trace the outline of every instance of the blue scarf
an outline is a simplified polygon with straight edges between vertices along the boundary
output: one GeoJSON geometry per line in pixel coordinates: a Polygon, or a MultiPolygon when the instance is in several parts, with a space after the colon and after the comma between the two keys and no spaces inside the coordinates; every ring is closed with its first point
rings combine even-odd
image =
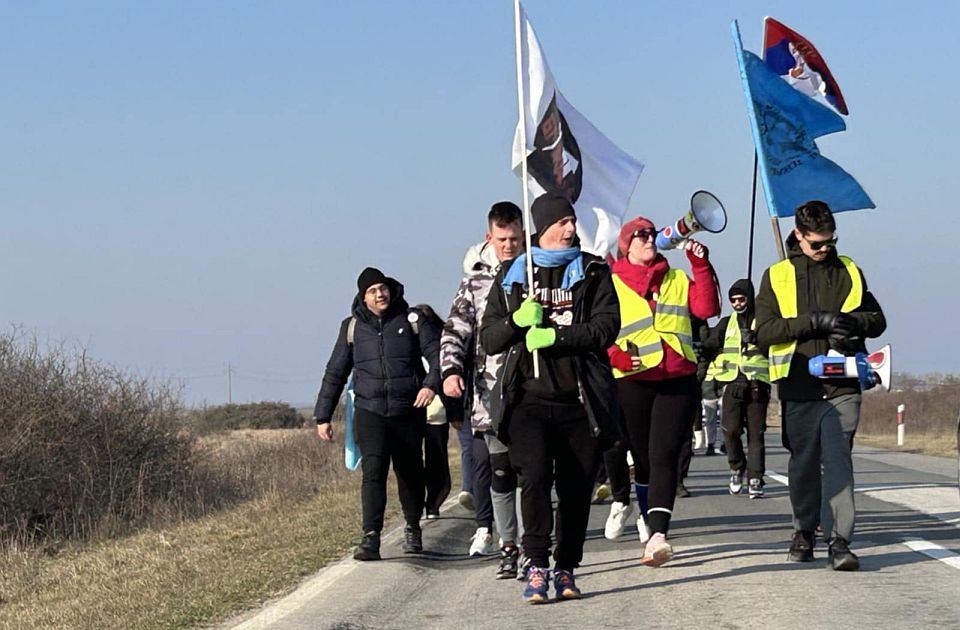
{"type": "MultiPolygon", "coordinates": [[[[539,247],[532,247],[534,265],[538,267],[554,267],[565,266],[565,271],[560,289],[567,290],[581,281],[585,276],[583,261],[579,247],[574,247],[556,250],[546,250],[539,247]]],[[[502,285],[507,294],[511,293],[514,284],[526,285],[526,254],[521,254],[513,263],[504,277],[502,285]]]]}

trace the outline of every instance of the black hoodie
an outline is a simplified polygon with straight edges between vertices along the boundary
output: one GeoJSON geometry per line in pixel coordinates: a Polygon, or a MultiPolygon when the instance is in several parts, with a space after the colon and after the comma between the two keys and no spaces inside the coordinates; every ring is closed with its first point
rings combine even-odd
{"type": "MultiPolygon", "coordinates": [[[[786,241],[788,257],[796,270],[797,296],[797,318],[783,318],[777,300],[770,283],[769,269],[764,273],[756,300],[756,314],[759,344],[765,352],[773,344],[797,340],[798,344],[792,360],[788,377],[778,381],[780,399],[790,401],[808,401],[828,399],[841,395],[861,392],[857,379],[820,379],[809,375],[808,359],[825,354],[830,350],[826,334],[812,332],[811,312],[817,311],[838,313],[852,286],[849,274],[833,248],[825,260],[817,263],[803,253],[795,236],[791,234],[786,241]]],[[[860,306],[849,314],[856,320],[859,330],[858,351],[866,351],[863,339],[877,337],[885,331],[886,323],[881,307],[869,290],[861,272],[863,284],[863,298],[860,306]]]]}
{"type": "Polygon", "coordinates": [[[424,387],[440,393],[439,360],[439,329],[415,309],[410,308],[404,298],[403,285],[388,277],[386,284],[390,287],[391,299],[390,305],[382,317],[375,316],[364,304],[362,295],[356,295],[352,307],[352,316],[343,320],[326,369],[313,414],[318,423],[330,422],[351,370],[354,374],[355,407],[386,417],[400,416],[410,411],[420,389],[424,387]],[[352,347],[347,341],[350,320],[356,320],[352,347]],[[418,317],[419,334],[414,336],[409,317],[418,317]],[[429,371],[424,370],[422,358],[428,359],[429,371]]]}

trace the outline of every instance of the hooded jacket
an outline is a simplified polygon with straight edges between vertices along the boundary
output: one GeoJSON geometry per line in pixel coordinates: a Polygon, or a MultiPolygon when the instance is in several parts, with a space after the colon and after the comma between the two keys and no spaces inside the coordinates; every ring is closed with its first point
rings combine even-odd
{"type": "Polygon", "coordinates": [[[445,380],[449,375],[459,375],[466,380],[465,405],[471,412],[471,423],[474,431],[481,432],[491,429],[490,410],[490,394],[496,382],[496,376],[504,358],[503,354],[488,355],[480,343],[479,329],[494,278],[500,266],[493,245],[483,242],[470,247],[466,253],[463,264],[464,274],[454,299],[440,339],[440,359],[441,379],[445,380]]]}
{"type": "MultiPolygon", "coordinates": [[[[726,332],[730,317],[736,317],[742,340],[747,332],[751,330],[755,316],[755,289],[750,279],[740,279],[732,284],[727,296],[744,295],[747,299],[745,311],[738,313],[733,313],[720,319],[716,326],[711,328],[702,343],[702,353],[704,357],[709,357],[712,362],[723,349],[726,332]]],[[[736,381],[744,382],[748,380],[741,371],[736,377],[736,381]]]]}
{"type": "MultiPolygon", "coordinates": [[[[633,232],[640,227],[654,227],[648,220],[639,218],[625,224],[621,230],[618,243],[620,256],[613,266],[613,272],[632,290],[647,300],[652,311],[656,310],[656,301],[653,296],[659,293],[661,284],[670,266],[663,254],[658,254],[650,265],[634,264],[628,260],[627,255],[633,232]]],[[[688,302],[691,318],[705,320],[720,314],[720,305],[715,272],[708,259],[688,255],[693,275],[690,281],[688,302]]],[[[632,380],[661,380],[697,374],[697,364],[686,359],[663,341],[664,356],[659,365],[626,377],[632,380]]],[[[613,366],[625,372],[631,370],[631,354],[612,343],[608,349],[609,360],[613,366]]]]}
{"type": "MultiPolygon", "coordinates": [[[[548,353],[555,349],[565,353],[573,351],[573,365],[579,391],[594,436],[605,443],[611,444],[620,437],[619,424],[620,410],[616,392],[616,386],[605,350],[615,339],[620,326],[619,303],[611,281],[609,268],[599,257],[582,253],[585,278],[571,287],[573,303],[572,325],[558,327],[555,345],[540,352],[548,353]]],[[[522,362],[531,362],[531,355],[525,347],[525,329],[517,329],[510,316],[520,305],[526,293],[525,287],[516,283],[508,294],[501,285],[513,261],[503,263],[490,292],[480,328],[480,343],[488,354],[506,353],[500,376],[492,393],[490,407],[492,428],[502,442],[508,443],[512,410],[521,397],[522,362]]]]}
{"type": "MultiPolygon", "coordinates": [[[[788,319],[782,317],[778,301],[771,286],[769,269],[764,272],[756,302],[756,312],[758,343],[765,353],[772,344],[798,341],[787,378],[777,381],[780,400],[807,401],[828,399],[847,394],[860,393],[860,388],[858,379],[820,379],[809,375],[808,360],[813,357],[826,354],[830,349],[826,334],[814,332],[811,317],[813,311],[839,312],[852,286],[850,276],[833,247],[822,262],[815,262],[804,254],[794,234],[786,239],[787,255],[795,270],[797,289],[797,317],[788,319]]],[[[848,314],[856,320],[859,330],[858,351],[866,352],[864,339],[878,337],[886,329],[886,321],[880,306],[869,290],[861,272],[863,283],[863,297],[860,307],[848,314]]]]}
{"type": "Polygon", "coordinates": [[[356,295],[352,307],[352,316],[343,320],[327,366],[313,415],[319,425],[330,421],[351,371],[354,375],[355,407],[385,417],[394,417],[406,414],[413,409],[413,404],[420,389],[426,387],[439,394],[440,389],[439,366],[439,330],[415,309],[410,308],[404,298],[403,285],[388,277],[391,299],[390,305],[382,317],[375,316],[364,304],[362,295],[356,295]],[[352,319],[356,320],[352,346],[348,342],[348,327],[352,319]],[[411,318],[418,318],[419,334],[414,334],[411,325],[411,318]],[[424,358],[430,369],[425,373],[423,366],[424,358]]]}

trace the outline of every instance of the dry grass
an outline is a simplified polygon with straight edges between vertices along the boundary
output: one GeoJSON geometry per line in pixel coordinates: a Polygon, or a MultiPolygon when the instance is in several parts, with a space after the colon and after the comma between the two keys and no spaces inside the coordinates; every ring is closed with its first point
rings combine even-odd
{"type": "Polygon", "coordinates": [[[908,428],[905,438],[905,443],[903,447],[897,447],[896,433],[878,434],[862,434],[858,432],[855,442],[859,444],[895,451],[919,453],[929,455],[948,457],[955,457],[957,453],[957,436],[955,432],[945,433],[925,433],[917,435],[911,435],[908,428]]]}
{"type": "MultiPolygon", "coordinates": [[[[279,489],[261,498],[198,520],[149,530],[120,539],[85,544],[73,543],[61,548],[9,547],[0,552],[0,627],[31,628],[170,628],[210,624],[293,589],[301,580],[347,552],[359,537],[359,471],[350,474],[342,465],[343,444],[325,445],[323,465],[301,459],[317,442],[312,430],[253,431],[205,440],[207,451],[250,457],[260,443],[271,460],[286,459],[296,467],[313,466],[314,485],[308,498],[284,498],[283,484],[273,483],[279,489]]],[[[388,495],[388,527],[400,522],[395,480],[388,495]]],[[[452,435],[450,453],[453,488],[459,488],[459,451],[452,435]]]]}

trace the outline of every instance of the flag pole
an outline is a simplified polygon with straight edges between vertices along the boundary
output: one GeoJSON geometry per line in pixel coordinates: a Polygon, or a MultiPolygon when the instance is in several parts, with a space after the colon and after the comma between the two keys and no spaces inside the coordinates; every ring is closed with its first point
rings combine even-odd
{"type": "MultiPolygon", "coordinates": [[[[534,288],[533,259],[528,179],[525,97],[523,85],[523,73],[520,8],[520,0],[514,0],[516,65],[519,115],[519,124],[518,128],[521,142],[521,175],[523,219],[525,236],[526,266],[527,283],[530,289],[531,295],[535,295],[534,288]]],[[[539,378],[539,351],[533,350],[533,363],[534,379],[539,378]]]]}
{"type": "MultiPolygon", "coordinates": [[[[779,215],[776,215],[771,218],[771,224],[774,237],[776,250],[780,261],[786,259],[782,235],[779,223],[779,215]]],[[[763,25],[761,59],[765,61],[766,51],[767,28],[769,16],[764,16],[763,25]]],[[[756,195],[758,162],[757,161],[757,155],[755,150],[754,171],[754,199],[756,195]]],[[[753,229],[753,225],[751,225],[751,230],[753,229]]]]}
{"type": "Polygon", "coordinates": [[[778,214],[775,201],[770,194],[771,187],[768,178],[768,171],[766,161],[766,156],[758,149],[761,145],[761,135],[749,82],[746,75],[742,45],[739,28],[735,19],[731,24],[731,31],[736,51],[739,71],[755,146],[755,155],[758,162],[757,170],[762,178],[768,210],[772,211],[771,220],[778,250],[781,260],[784,258],[782,242],[780,235],[779,225],[777,221],[778,214]]]}

